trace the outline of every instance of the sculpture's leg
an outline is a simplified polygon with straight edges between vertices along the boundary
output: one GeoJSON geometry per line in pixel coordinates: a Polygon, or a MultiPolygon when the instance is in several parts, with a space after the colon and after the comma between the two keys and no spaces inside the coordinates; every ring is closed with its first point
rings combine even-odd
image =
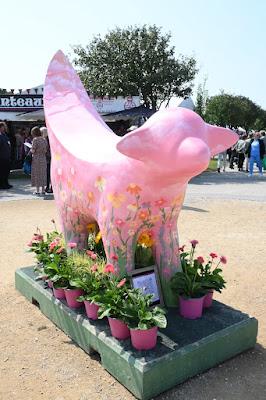
{"type": "Polygon", "coordinates": [[[180,265],[179,255],[178,234],[176,228],[176,220],[175,223],[167,223],[157,226],[154,231],[155,238],[155,252],[156,262],[160,279],[164,300],[165,304],[168,306],[177,306],[178,295],[173,293],[170,286],[170,281],[172,276],[177,272],[180,265]]]}
{"type": "Polygon", "coordinates": [[[82,250],[87,249],[88,245],[88,222],[79,215],[70,213],[62,213],[60,216],[62,229],[65,239],[67,248],[70,249],[71,246],[70,243],[74,243],[77,245],[77,249],[82,250]]]}

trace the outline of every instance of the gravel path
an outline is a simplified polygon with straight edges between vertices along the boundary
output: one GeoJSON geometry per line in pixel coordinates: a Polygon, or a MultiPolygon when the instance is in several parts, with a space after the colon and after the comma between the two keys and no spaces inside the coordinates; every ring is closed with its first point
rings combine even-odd
{"type": "MultiPolygon", "coordinates": [[[[227,256],[229,261],[225,269],[225,277],[228,284],[226,290],[216,298],[236,308],[255,316],[259,321],[259,330],[258,343],[255,348],[216,367],[159,396],[156,400],[239,400],[266,400],[266,324],[265,275],[266,271],[265,252],[266,181],[260,180],[249,181],[247,177],[238,177],[238,173],[234,173],[227,179],[225,174],[205,174],[193,180],[188,188],[185,204],[178,223],[181,244],[193,238],[200,240],[198,255],[207,255],[211,250],[227,256]],[[232,200],[236,195],[239,200],[232,200]]],[[[32,255],[25,252],[25,245],[38,225],[43,232],[53,229],[49,220],[56,217],[55,201],[31,200],[29,181],[16,180],[12,182],[17,189],[13,189],[6,194],[1,191],[0,213],[0,400],[129,400],[135,398],[102,368],[97,358],[90,357],[73,343],[67,336],[53,325],[45,316],[14,289],[14,272],[19,267],[31,265],[33,261],[32,255]],[[24,198],[30,200],[5,201],[24,198]]]]}

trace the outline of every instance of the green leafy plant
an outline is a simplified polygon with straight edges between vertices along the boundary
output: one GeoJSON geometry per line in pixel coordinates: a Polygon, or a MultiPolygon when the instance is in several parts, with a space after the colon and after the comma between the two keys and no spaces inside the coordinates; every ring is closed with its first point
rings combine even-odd
{"type": "Polygon", "coordinates": [[[165,315],[165,311],[161,308],[157,306],[153,308],[151,304],[152,304],[152,294],[144,295],[140,289],[129,289],[128,292],[127,297],[123,304],[123,308],[121,311],[123,321],[132,329],[146,330],[156,326],[160,328],[166,328],[167,322],[165,315]]]}
{"type": "Polygon", "coordinates": [[[193,239],[191,242],[191,248],[189,252],[184,251],[185,245],[179,248],[182,272],[178,272],[171,278],[171,287],[173,291],[184,297],[193,298],[201,297],[209,291],[212,290],[221,291],[225,286],[225,282],[221,274],[223,269],[219,268],[221,264],[226,264],[227,260],[224,256],[221,256],[216,266],[214,264],[214,259],[219,257],[216,253],[210,253],[207,264],[202,256],[195,257],[195,251],[198,241],[193,239]]]}
{"type": "Polygon", "coordinates": [[[126,278],[120,279],[112,274],[108,274],[108,280],[106,280],[106,288],[102,295],[100,302],[99,301],[100,308],[98,312],[98,318],[101,319],[105,317],[109,317],[118,319],[123,321],[123,316],[124,318],[123,312],[124,306],[127,299],[129,286],[126,278]]]}

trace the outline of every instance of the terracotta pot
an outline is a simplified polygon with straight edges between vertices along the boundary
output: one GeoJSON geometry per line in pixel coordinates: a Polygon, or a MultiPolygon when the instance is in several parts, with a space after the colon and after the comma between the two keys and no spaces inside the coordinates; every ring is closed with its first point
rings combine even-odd
{"type": "Polygon", "coordinates": [[[157,342],[157,335],[158,327],[152,327],[152,328],[145,330],[134,329],[130,329],[131,341],[133,347],[138,350],[148,350],[152,349],[156,346],[157,342]]]}
{"type": "Polygon", "coordinates": [[[201,317],[202,316],[204,296],[203,296],[199,298],[185,298],[181,296],[179,296],[179,311],[181,316],[188,319],[196,319],[201,317]]]}
{"type": "Polygon", "coordinates": [[[209,291],[204,297],[203,306],[203,308],[208,308],[212,306],[213,296],[213,290],[209,291]]]}
{"type": "Polygon", "coordinates": [[[118,319],[108,317],[108,320],[111,331],[112,336],[118,339],[123,340],[124,340],[130,337],[130,333],[129,329],[126,324],[122,321],[118,319]]]}
{"type": "Polygon", "coordinates": [[[93,303],[90,302],[85,300],[84,303],[86,311],[87,317],[93,320],[97,320],[98,318],[98,312],[99,306],[97,304],[93,303]]]}
{"type": "Polygon", "coordinates": [[[57,288],[53,287],[53,293],[55,298],[60,299],[65,299],[65,292],[63,288],[57,288]]]}
{"type": "Polygon", "coordinates": [[[83,302],[78,302],[76,299],[83,294],[83,290],[81,289],[64,289],[67,305],[71,308],[78,308],[82,306],[83,302]]]}

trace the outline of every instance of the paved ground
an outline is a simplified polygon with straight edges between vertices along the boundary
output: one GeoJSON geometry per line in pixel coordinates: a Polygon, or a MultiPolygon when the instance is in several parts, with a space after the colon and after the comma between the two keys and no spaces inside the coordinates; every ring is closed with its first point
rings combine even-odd
{"type": "MultiPolygon", "coordinates": [[[[230,200],[245,200],[262,202],[266,202],[266,172],[264,177],[260,177],[256,173],[251,179],[246,173],[230,170],[220,174],[213,172],[206,172],[195,178],[189,183],[186,194],[185,203],[196,202],[200,199],[205,200],[209,199],[230,200]]],[[[21,179],[10,179],[10,183],[15,186],[12,189],[4,191],[0,191],[0,201],[31,199],[39,199],[32,194],[33,190],[31,187],[29,178],[23,178],[21,179]]],[[[50,195],[46,195],[44,199],[49,200],[54,197],[50,195]]]]}

